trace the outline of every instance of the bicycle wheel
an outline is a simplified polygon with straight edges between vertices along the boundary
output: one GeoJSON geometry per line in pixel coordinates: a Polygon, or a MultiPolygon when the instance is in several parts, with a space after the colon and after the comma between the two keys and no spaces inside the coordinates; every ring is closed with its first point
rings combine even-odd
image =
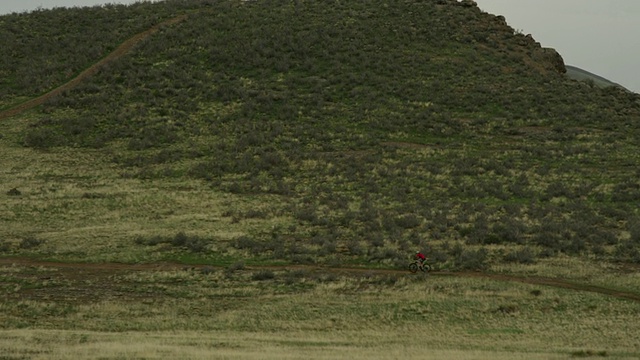
{"type": "Polygon", "coordinates": [[[424,263],[423,264],[422,271],[425,272],[430,272],[432,270],[432,266],[430,264],[424,263]]]}
{"type": "Polygon", "coordinates": [[[414,263],[409,264],[409,269],[411,273],[416,273],[418,271],[418,267],[417,263],[414,262],[414,263]]]}

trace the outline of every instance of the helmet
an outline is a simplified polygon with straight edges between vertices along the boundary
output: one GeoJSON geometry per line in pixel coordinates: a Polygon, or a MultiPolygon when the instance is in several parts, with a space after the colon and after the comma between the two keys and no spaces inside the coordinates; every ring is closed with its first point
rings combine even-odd
{"type": "Polygon", "coordinates": [[[421,251],[416,251],[416,254],[419,254],[420,252],[421,251]]]}

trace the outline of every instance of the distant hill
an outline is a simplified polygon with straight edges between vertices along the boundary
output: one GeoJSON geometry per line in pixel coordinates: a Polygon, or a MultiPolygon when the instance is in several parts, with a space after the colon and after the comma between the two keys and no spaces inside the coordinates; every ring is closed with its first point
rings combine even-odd
{"type": "Polygon", "coordinates": [[[599,87],[604,88],[613,86],[621,88],[625,90],[630,91],[621,85],[611,81],[605,78],[575,66],[565,65],[567,71],[565,75],[571,79],[579,81],[593,81],[594,84],[599,87]]]}

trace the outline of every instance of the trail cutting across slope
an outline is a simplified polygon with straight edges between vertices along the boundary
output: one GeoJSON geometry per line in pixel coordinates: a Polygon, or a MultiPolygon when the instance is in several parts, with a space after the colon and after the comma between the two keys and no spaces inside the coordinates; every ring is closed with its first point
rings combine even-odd
{"type": "Polygon", "coordinates": [[[124,42],[117,48],[100,61],[94,64],[66,83],[36,98],[27,101],[12,108],[0,112],[0,120],[11,117],[40,105],[47,101],[47,100],[75,87],[87,78],[95,74],[103,67],[107,64],[121,57],[131,50],[133,47],[159,30],[163,27],[184,21],[189,15],[180,15],[158,24],[145,31],[135,35],[124,42]]]}
{"type": "MultiPolygon", "coordinates": [[[[187,268],[217,268],[210,265],[188,265],[172,263],[125,264],[119,263],[74,263],[52,262],[21,258],[0,258],[0,266],[42,267],[56,269],[71,276],[86,276],[90,274],[98,276],[108,276],[116,272],[125,271],[158,271],[175,270],[187,268]]],[[[155,33],[163,27],[187,20],[188,15],[181,15],[160,23],[145,31],[137,34],[127,40],[104,58],[82,72],[66,83],[42,95],[7,110],[0,111],[0,120],[11,117],[40,105],[49,99],[75,87],[87,78],[93,75],[107,64],[121,57],[131,50],[134,46],[155,33]]],[[[632,292],[585,284],[580,284],[558,279],[542,277],[528,277],[500,274],[477,272],[432,272],[433,276],[447,276],[485,278],[500,281],[518,282],[580,291],[604,294],[612,297],[640,302],[640,294],[632,292]]],[[[285,265],[283,266],[265,266],[247,267],[248,270],[300,270],[349,275],[367,274],[388,275],[409,274],[404,270],[382,269],[325,267],[304,265],[285,265]]],[[[386,143],[382,145],[403,146],[420,146],[420,145],[400,143],[386,143]]]]}
{"type": "MultiPolygon", "coordinates": [[[[96,276],[108,276],[114,273],[125,271],[163,271],[201,269],[223,269],[223,266],[203,265],[189,265],[167,262],[136,264],[114,263],[71,263],[44,261],[25,258],[0,258],[0,266],[15,266],[47,268],[78,275],[85,277],[96,276]]],[[[556,278],[540,277],[530,277],[482,272],[440,272],[436,271],[429,274],[433,276],[447,276],[490,279],[496,281],[517,282],[585,292],[598,293],[621,299],[625,299],[640,302],[640,294],[633,292],[586,284],[576,283],[556,278]]],[[[276,271],[297,270],[303,270],[311,272],[336,274],[348,276],[363,275],[411,275],[408,270],[343,267],[328,267],[309,265],[283,265],[271,266],[247,266],[244,270],[272,270],[276,271]]]]}

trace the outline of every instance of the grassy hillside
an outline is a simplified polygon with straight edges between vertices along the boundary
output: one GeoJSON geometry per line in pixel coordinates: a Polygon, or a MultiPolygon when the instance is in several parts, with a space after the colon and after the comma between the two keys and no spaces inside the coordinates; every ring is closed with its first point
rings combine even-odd
{"type": "MultiPolygon", "coordinates": [[[[74,16],[113,15],[112,33],[129,34],[152,20],[188,13],[187,21],[166,27],[80,85],[32,111],[3,121],[2,145],[5,153],[3,180],[7,191],[16,186],[23,195],[4,198],[3,249],[10,254],[105,259],[172,257],[186,247],[180,235],[197,244],[188,252],[207,259],[254,257],[303,262],[403,263],[408,252],[429,248],[443,268],[483,268],[495,261],[533,261],[560,253],[627,262],[640,262],[635,245],[640,239],[637,201],[640,197],[637,169],[639,104],[635,95],[613,89],[597,90],[565,79],[553,53],[507,27],[502,19],[456,2],[407,2],[386,6],[382,3],[224,2],[172,2],[121,7],[47,11],[3,17],[3,27],[20,26],[25,33],[46,17],[72,22],[74,16]],[[20,245],[33,237],[38,246],[20,245]],[[99,248],[85,245],[101,238],[99,248]],[[119,23],[138,24],[130,29],[119,23]]],[[[86,21],[86,29],[58,30],[80,35],[73,52],[87,54],[98,45],[107,51],[119,38],[102,40],[102,28],[86,21]]],[[[17,80],[53,61],[26,54],[14,71],[17,80]]],[[[3,87],[5,94],[21,88],[15,99],[42,93],[41,86],[22,86],[16,81],[3,87]]],[[[40,46],[21,47],[15,42],[6,47],[37,54],[40,46]]],[[[64,59],[69,50],[61,46],[49,58],[64,59]]],[[[75,66],[101,59],[103,50],[75,66]]]]}
{"type": "Polygon", "coordinates": [[[0,109],[4,109],[40,94],[60,85],[105,56],[118,45],[134,34],[147,29],[176,12],[175,6],[152,7],[149,3],[138,3],[130,6],[116,5],[88,8],[58,8],[51,10],[39,10],[29,13],[14,13],[0,17],[0,46],[3,50],[3,54],[0,58],[0,109]]]}
{"type": "Polygon", "coordinates": [[[599,89],[567,78],[561,56],[509,28],[503,18],[484,13],[469,1],[247,1],[171,0],[158,3],[40,11],[0,17],[0,331],[0,353],[9,358],[174,358],[386,358],[513,359],[585,357],[637,358],[640,245],[639,182],[640,96],[615,88],[599,89]],[[408,274],[406,264],[417,249],[426,251],[437,272],[428,276],[408,274]]]}

